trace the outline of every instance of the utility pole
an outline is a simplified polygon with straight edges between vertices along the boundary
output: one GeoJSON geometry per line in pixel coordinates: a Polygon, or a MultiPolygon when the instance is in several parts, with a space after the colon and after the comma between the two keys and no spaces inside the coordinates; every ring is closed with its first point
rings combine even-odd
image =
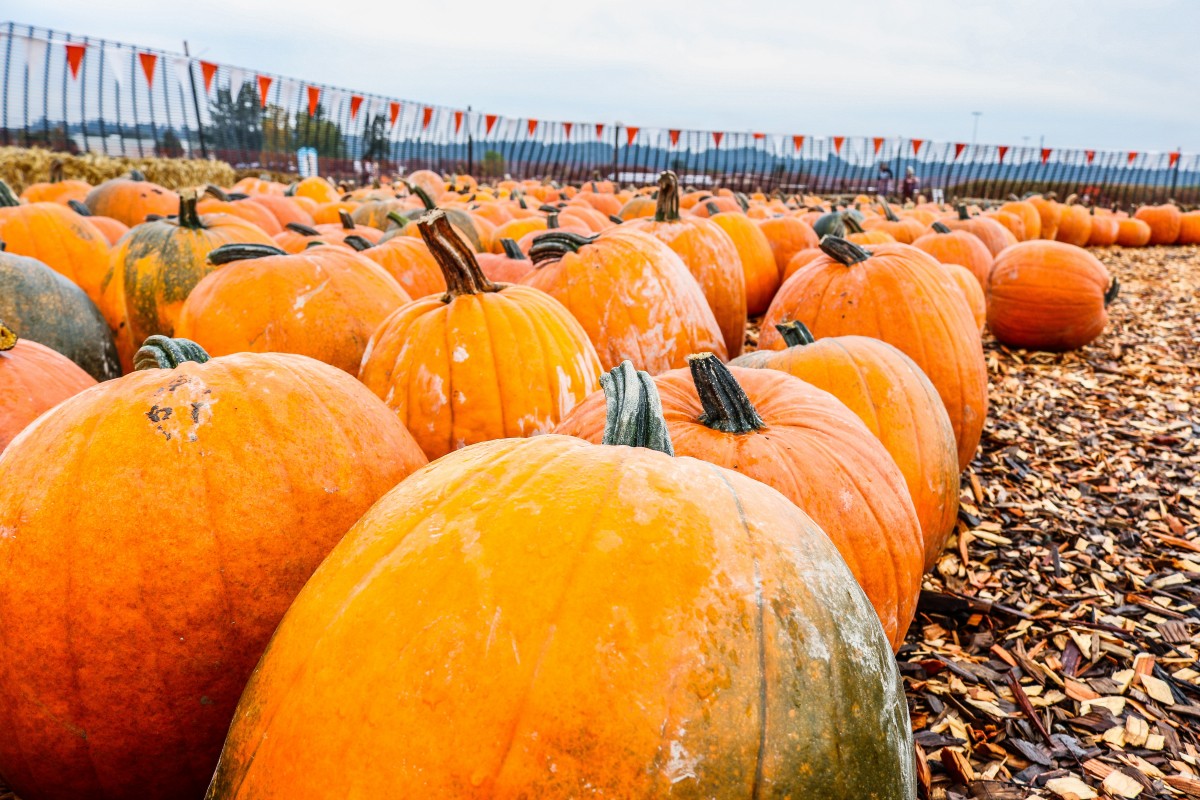
{"type": "Polygon", "coordinates": [[[619,142],[621,129],[624,123],[618,120],[614,125],[613,154],[613,181],[615,186],[620,185],[619,170],[619,142]]]}
{"type": "Polygon", "coordinates": [[[983,112],[979,111],[973,111],[972,114],[974,118],[973,125],[973,129],[971,143],[973,149],[977,139],[977,134],[980,118],[983,112]]]}
{"type": "Polygon", "coordinates": [[[183,43],[184,55],[188,58],[187,65],[188,75],[196,118],[196,129],[202,157],[206,159],[209,157],[204,139],[202,123],[200,115],[200,109],[194,75],[191,63],[188,43],[185,39],[183,43]]]}
{"type": "Polygon", "coordinates": [[[473,138],[471,134],[470,119],[470,114],[472,107],[468,105],[466,111],[468,133],[467,138],[467,169],[468,175],[475,175],[473,156],[473,138]]]}

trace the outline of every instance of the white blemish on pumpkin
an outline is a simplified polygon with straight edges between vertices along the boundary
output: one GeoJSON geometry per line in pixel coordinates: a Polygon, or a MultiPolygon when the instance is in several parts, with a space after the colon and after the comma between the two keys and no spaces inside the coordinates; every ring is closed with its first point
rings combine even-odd
{"type": "Polygon", "coordinates": [[[500,619],[501,613],[501,608],[497,607],[489,628],[489,633],[485,645],[485,658],[488,654],[491,646],[494,639],[496,628],[500,619]]]}
{"type": "Polygon", "coordinates": [[[4,539],[11,540],[16,538],[17,530],[15,527],[9,526],[0,526],[0,539],[4,539]]]}
{"type": "Polygon", "coordinates": [[[454,350],[452,356],[453,361],[457,363],[461,363],[469,358],[469,355],[466,349],[462,345],[458,345],[454,350]]]}
{"type": "Polygon", "coordinates": [[[572,383],[570,375],[569,376],[560,364],[556,369],[558,394],[557,401],[557,412],[560,417],[565,416],[576,404],[576,398],[572,388],[572,383]]]}
{"type": "Polygon", "coordinates": [[[210,388],[197,375],[188,375],[182,380],[174,379],[154,394],[150,407],[145,413],[149,425],[155,433],[162,436],[165,441],[172,442],[181,448],[185,442],[196,442],[201,428],[212,421],[213,407],[217,402],[210,388]]]}
{"type": "MultiPolygon", "coordinates": [[[[666,776],[672,784],[685,780],[696,778],[695,770],[700,758],[690,754],[679,741],[673,740],[669,743],[669,758],[663,769],[666,776]]],[[[680,730],[677,735],[683,735],[685,731],[680,730]]]]}
{"type": "Polygon", "coordinates": [[[460,406],[466,403],[466,398],[464,393],[461,390],[456,393],[455,400],[460,406]]]}
{"type": "MultiPolygon", "coordinates": [[[[293,305],[293,310],[300,312],[308,302],[317,294],[324,290],[329,282],[328,278],[315,288],[300,295],[296,299],[293,305]]],[[[302,317],[303,314],[298,315],[302,317]]]]}

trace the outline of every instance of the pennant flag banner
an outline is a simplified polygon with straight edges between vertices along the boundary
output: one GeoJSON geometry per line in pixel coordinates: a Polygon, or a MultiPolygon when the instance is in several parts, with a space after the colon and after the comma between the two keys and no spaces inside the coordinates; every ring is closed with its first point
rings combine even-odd
{"type": "Polygon", "coordinates": [[[965,143],[956,143],[954,147],[954,159],[957,160],[965,149],[966,145],[965,143]]]}
{"type": "Polygon", "coordinates": [[[262,108],[266,108],[268,101],[268,93],[274,79],[270,76],[264,75],[258,75],[257,80],[259,91],[260,103],[262,108]]]}
{"type": "Polygon", "coordinates": [[[280,106],[286,110],[290,111],[295,106],[301,87],[300,83],[294,80],[285,78],[280,80],[279,87],[279,96],[278,101],[280,106]]]}
{"type": "Polygon", "coordinates": [[[212,84],[218,68],[217,64],[205,61],[200,61],[201,72],[206,94],[211,93],[212,84]]]}
{"type": "Polygon", "coordinates": [[[65,45],[66,57],[67,62],[72,79],[78,79],[79,72],[86,50],[86,45],[80,44],[69,43],[65,45]]]}
{"type": "Polygon", "coordinates": [[[426,105],[423,109],[423,117],[422,128],[425,129],[430,125],[434,112],[434,108],[426,105]]]}
{"type": "Polygon", "coordinates": [[[1139,154],[1135,151],[1130,151],[1128,154],[1128,159],[1127,163],[1132,164],[1136,159],[1139,154]]]}
{"type": "Polygon", "coordinates": [[[529,119],[527,123],[527,129],[529,137],[533,135],[538,125],[538,120],[534,119],[529,119]]]}
{"type": "Polygon", "coordinates": [[[1175,167],[1179,160],[1180,156],[1180,152],[1170,152],[1169,155],[1169,167],[1175,167]]]}
{"type": "Polygon", "coordinates": [[[401,103],[397,101],[391,101],[389,104],[389,126],[394,128],[398,120],[401,108],[401,103]]]}
{"type": "Polygon", "coordinates": [[[1041,148],[1041,162],[1043,165],[1047,164],[1049,158],[1052,152],[1052,148],[1041,148]]]}
{"type": "Polygon", "coordinates": [[[153,85],[158,56],[152,53],[139,53],[138,56],[148,87],[152,88],[153,85]]]}
{"type": "Polygon", "coordinates": [[[670,140],[671,146],[677,146],[681,131],[678,129],[672,129],[668,131],[670,140]]]}
{"type": "Polygon", "coordinates": [[[627,128],[627,145],[631,145],[636,137],[640,128],[631,126],[627,128]]]}
{"type": "Polygon", "coordinates": [[[487,114],[485,117],[485,130],[486,134],[490,134],[499,116],[495,114],[487,114]]]}
{"type": "Polygon", "coordinates": [[[724,135],[724,132],[713,132],[712,136],[715,144],[715,146],[719,148],[724,135]]]}
{"type": "Polygon", "coordinates": [[[845,136],[834,136],[833,140],[835,151],[839,154],[845,140],[845,136]]]}
{"type": "Polygon", "coordinates": [[[352,120],[356,119],[362,105],[364,98],[359,95],[352,95],[350,101],[350,114],[352,120]]]}
{"type": "Polygon", "coordinates": [[[1002,164],[1005,156],[1009,150],[1009,146],[999,146],[998,149],[998,161],[1002,164]]]}
{"type": "Polygon", "coordinates": [[[190,88],[190,75],[191,61],[189,57],[185,56],[175,56],[170,59],[177,84],[182,88],[190,88]]]}
{"type": "Polygon", "coordinates": [[[314,86],[307,86],[308,112],[310,117],[315,115],[320,102],[321,91],[320,87],[314,86]]]}
{"type": "Polygon", "coordinates": [[[751,135],[753,135],[753,139],[758,140],[762,140],[765,138],[765,134],[760,132],[756,132],[751,135]]]}
{"type": "Polygon", "coordinates": [[[921,148],[924,142],[924,139],[912,139],[912,147],[914,155],[918,155],[921,148]]]}
{"type": "Polygon", "coordinates": [[[1095,150],[1086,150],[1085,153],[1087,162],[1090,166],[1092,164],[1095,156],[1095,150]]]}
{"type": "Polygon", "coordinates": [[[32,68],[40,69],[44,68],[48,47],[48,40],[32,37],[24,37],[26,45],[26,63],[32,68]]]}
{"type": "Polygon", "coordinates": [[[795,151],[799,152],[802,148],[805,140],[805,136],[801,135],[796,135],[792,137],[795,151]]]}
{"type": "Polygon", "coordinates": [[[602,123],[598,123],[595,127],[596,127],[596,135],[598,139],[602,138],[602,134],[604,125],[602,123]]]}
{"type": "Polygon", "coordinates": [[[569,122],[562,123],[565,134],[568,139],[572,132],[574,123],[569,122]]]}
{"type": "Polygon", "coordinates": [[[128,78],[130,64],[128,51],[122,48],[114,46],[105,46],[103,53],[104,61],[111,66],[112,71],[114,78],[119,85],[124,86],[128,78]]]}
{"type": "Polygon", "coordinates": [[[459,110],[454,110],[454,128],[456,135],[460,132],[461,127],[463,118],[463,111],[459,110]]]}
{"type": "Polygon", "coordinates": [[[884,137],[874,137],[873,141],[874,152],[877,156],[880,152],[881,148],[884,141],[884,137]]]}

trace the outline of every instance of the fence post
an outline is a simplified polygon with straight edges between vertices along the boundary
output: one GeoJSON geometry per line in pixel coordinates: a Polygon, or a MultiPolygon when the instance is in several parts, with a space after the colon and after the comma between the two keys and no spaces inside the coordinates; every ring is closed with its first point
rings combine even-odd
{"type": "Polygon", "coordinates": [[[464,122],[467,128],[467,170],[469,175],[474,176],[473,138],[470,123],[472,107],[468,104],[464,118],[464,122]]]}
{"type": "Polygon", "coordinates": [[[200,108],[189,49],[188,43],[185,39],[183,42],[184,56],[188,58],[187,67],[189,80],[196,117],[196,130],[201,152],[202,158],[207,159],[208,155],[206,144],[204,139],[202,122],[200,114],[200,108]]]}

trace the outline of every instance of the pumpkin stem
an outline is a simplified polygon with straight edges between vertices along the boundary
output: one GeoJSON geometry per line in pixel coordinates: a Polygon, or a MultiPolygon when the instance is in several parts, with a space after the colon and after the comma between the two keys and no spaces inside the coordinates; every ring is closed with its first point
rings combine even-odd
{"type": "Polygon", "coordinates": [[[1104,295],[1104,306],[1107,308],[1118,296],[1120,289],[1120,285],[1118,280],[1115,276],[1104,295]]]}
{"type": "Polygon", "coordinates": [[[320,232],[314,228],[297,222],[290,222],[285,225],[287,229],[305,236],[316,236],[320,235],[320,232]]]}
{"type": "Polygon", "coordinates": [[[222,188],[210,183],[205,186],[204,193],[222,202],[229,202],[232,198],[222,188]]]}
{"type": "Polygon", "coordinates": [[[863,233],[864,230],[857,218],[856,218],[848,213],[843,213],[841,219],[843,226],[851,233],[863,233]]]}
{"type": "Polygon", "coordinates": [[[202,347],[193,341],[182,338],[173,338],[161,335],[152,335],[146,339],[134,356],[134,369],[138,371],[152,369],[173,369],[186,362],[203,363],[209,361],[210,357],[202,347]]]}
{"type": "Polygon", "coordinates": [[[814,343],[816,340],[811,332],[803,322],[796,320],[779,323],[775,327],[788,347],[798,346],[802,346],[814,343]]]}
{"type": "Polygon", "coordinates": [[[537,210],[546,213],[555,213],[559,211],[559,207],[552,205],[544,204],[539,206],[537,210]]]}
{"type": "Polygon", "coordinates": [[[625,361],[599,377],[606,400],[606,417],[602,443],[606,445],[620,445],[650,449],[674,456],[674,450],[667,430],[660,399],[654,381],[648,373],[636,370],[629,360],[625,361]]]}
{"type": "Polygon", "coordinates": [[[825,254],[847,267],[865,261],[873,254],[866,249],[837,236],[827,235],[820,240],[819,247],[825,254]]]}
{"type": "Polygon", "coordinates": [[[0,179],[0,207],[14,207],[20,205],[20,201],[7,183],[0,179]]]}
{"type": "Polygon", "coordinates": [[[237,261],[288,254],[282,249],[271,245],[251,243],[232,243],[217,247],[208,254],[207,261],[213,265],[220,266],[237,261]]]}
{"type": "Polygon", "coordinates": [[[348,230],[355,230],[355,224],[350,214],[344,210],[339,210],[338,215],[343,229],[348,230]]]}
{"type": "Polygon", "coordinates": [[[744,192],[734,192],[734,198],[745,214],[749,209],[749,199],[744,192]]]}
{"type": "Polygon", "coordinates": [[[558,259],[568,253],[577,252],[583,247],[594,242],[596,237],[589,237],[563,231],[555,231],[539,235],[533,241],[529,255],[536,266],[543,262],[558,259]]]}
{"type": "Polygon", "coordinates": [[[658,181],[658,195],[656,203],[655,222],[672,222],[680,220],[679,207],[679,188],[677,174],[669,170],[660,174],[658,181]]]}
{"type": "Polygon", "coordinates": [[[203,230],[204,226],[197,211],[197,195],[192,191],[181,193],[180,198],[180,209],[178,215],[178,221],[179,227],[191,230],[203,230]]]}
{"type": "Polygon", "coordinates": [[[402,229],[409,224],[409,220],[398,212],[393,209],[386,214],[387,219],[402,229]]]}
{"type": "Polygon", "coordinates": [[[546,224],[547,222],[547,230],[558,229],[560,226],[558,211],[553,211],[547,215],[546,224]]]}
{"type": "Polygon", "coordinates": [[[705,208],[708,213],[710,217],[720,213],[720,209],[715,202],[707,201],[705,204],[705,208]]]}
{"type": "Polygon", "coordinates": [[[93,216],[92,212],[85,204],[78,200],[72,199],[68,201],[68,205],[73,211],[81,216],[88,217],[93,216]]]}
{"type": "Polygon", "coordinates": [[[19,338],[14,331],[0,320],[0,352],[8,351],[14,348],[19,338]]]}
{"type": "Polygon", "coordinates": [[[137,182],[145,182],[147,179],[145,175],[141,170],[135,169],[131,169],[128,175],[129,180],[137,182]]]}
{"type": "Polygon", "coordinates": [[[411,185],[410,187],[412,191],[421,201],[424,206],[426,211],[430,211],[437,208],[436,204],[427,192],[422,187],[415,185],[411,185]]]}
{"type": "Polygon", "coordinates": [[[934,231],[940,234],[947,234],[953,231],[943,222],[939,221],[935,221],[931,226],[934,231]]]}
{"type": "Polygon", "coordinates": [[[608,217],[610,221],[617,225],[624,224],[625,220],[617,215],[613,215],[609,214],[608,217]]]}
{"type": "Polygon", "coordinates": [[[878,195],[878,199],[883,209],[885,216],[888,221],[895,222],[901,221],[891,208],[885,197],[878,195]]]}
{"type": "Polygon", "coordinates": [[[442,301],[449,303],[455,296],[499,291],[501,287],[489,281],[479,266],[472,249],[455,233],[445,212],[439,209],[434,209],[416,220],[418,230],[441,269],[447,285],[447,293],[442,301]]]}
{"type": "Polygon", "coordinates": [[[64,162],[60,159],[55,159],[52,163],[49,170],[49,179],[52,184],[61,182],[64,178],[64,162]]]}
{"type": "Polygon", "coordinates": [[[699,421],[711,429],[737,434],[745,434],[763,428],[765,424],[728,368],[711,352],[689,355],[687,359],[696,389],[704,410],[699,421]]]}
{"type": "Polygon", "coordinates": [[[510,238],[501,238],[500,243],[506,256],[511,259],[518,260],[528,260],[517,242],[510,238]]]}
{"type": "Polygon", "coordinates": [[[957,208],[958,214],[958,219],[961,221],[969,220],[970,216],[966,204],[962,204],[960,203],[957,208]]]}
{"type": "Polygon", "coordinates": [[[359,235],[356,234],[345,237],[343,241],[357,252],[361,252],[368,249],[373,246],[370,241],[359,235]]]}

